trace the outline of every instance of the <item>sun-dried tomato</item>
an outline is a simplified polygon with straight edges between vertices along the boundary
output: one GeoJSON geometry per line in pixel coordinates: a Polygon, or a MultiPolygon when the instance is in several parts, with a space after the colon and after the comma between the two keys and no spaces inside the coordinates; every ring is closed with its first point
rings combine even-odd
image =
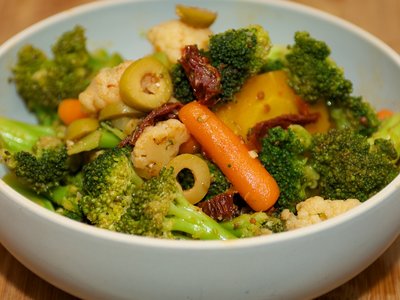
{"type": "Polygon", "coordinates": [[[203,56],[196,45],[189,45],[184,47],[181,59],[179,60],[192,87],[197,101],[205,105],[210,106],[214,105],[216,103],[221,92],[221,77],[219,71],[211,65],[207,57],[203,56]]]}

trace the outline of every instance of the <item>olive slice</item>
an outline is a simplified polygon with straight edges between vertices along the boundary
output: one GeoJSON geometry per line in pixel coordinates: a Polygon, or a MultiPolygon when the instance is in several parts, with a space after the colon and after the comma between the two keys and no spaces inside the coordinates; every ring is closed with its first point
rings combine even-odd
{"type": "Polygon", "coordinates": [[[99,127],[99,123],[97,119],[91,118],[84,118],[73,121],[71,124],[68,125],[66,132],[66,139],[69,140],[75,140],[79,139],[88,134],[94,131],[99,127]]]}
{"type": "Polygon", "coordinates": [[[111,103],[106,106],[100,111],[98,119],[101,121],[114,119],[122,117],[140,117],[144,116],[144,112],[138,111],[122,102],[114,102],[112,103],[111,103]]]}
{"type": "Polygon", "coordinates": [[[190,26],[198,28],[207,28],[211,26],[214,22],[217,16],[216,13],[206,9],[178,4],[176,7],[176,13],[182,22],[190,26]]]}
{"type": "Polygon", "coordinates": [[[147,56],[133,62],[123,73],[120,80],[120,94],[124,103],[133,108],[143,112],[148,112],[166,103],[170,98],[172,94],[172,82],[168,70],[160,60],[152,56],[147,56]]]}

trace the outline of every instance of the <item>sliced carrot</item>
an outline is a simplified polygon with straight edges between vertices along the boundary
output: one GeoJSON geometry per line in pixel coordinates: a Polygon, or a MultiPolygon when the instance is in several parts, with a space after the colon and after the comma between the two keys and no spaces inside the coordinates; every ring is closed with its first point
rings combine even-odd
{"type": "Polygon", "coordinates": [[[207,154],[217,165],[234,186],[239,193],[251,208],[256,211],[263,211],[273,207],[279,196],[279,187],[274,179],[263,166],[258,159],[251,156],[248,149],[240,137],[239,137],[228,127],[210,110],[205,106],[195,101],[187,104],[182,107],[179,112],[179,118],[184,123],[188,130],[200,144],[207,154]]]}
{"type": "Polygon", "coordinates": [[[388,109],[383,109],[379,111],[378,110],[377,115],[379,120],[383,120],[393,115],[393,111],[392,111],[388,109]]]}
{"type": "Polygon", "coordinates": [[[60,102],[60,103],[58,107],[58,115],[62,122],[67,125],[78,119],[88,117],[87,113],[85,113],[79,100],[77,99],[65,99],[60,102]]]}

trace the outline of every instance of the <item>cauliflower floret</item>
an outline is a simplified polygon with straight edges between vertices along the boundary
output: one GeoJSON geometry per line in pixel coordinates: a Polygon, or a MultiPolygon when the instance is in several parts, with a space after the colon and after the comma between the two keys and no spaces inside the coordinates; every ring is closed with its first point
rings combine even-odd
{"type": "Polygon", "coordinates": [[[285,221],[287,230],[291,230],[315,224],[334,217],[343,213],[357,206],[361,203],[358,199],[336,200],[324,200],[322,197],[316,196],[306,199],[305,201],[298,203],[296,207],[297,211],[297,215],[294,214],[287,209],[283,210],[281,213],[281,219],[285,221]]]}
{"type": "Polygon", "coordinates": [[[162,167],[166,165],[170,160],[178,154],[180,145],[188,140],[190,136],[184,124],[175,119],[171,119],[159,122],[153,126],[146,127],[136,142],[132,154],[132,160],[138,175],[148,179],[149,178],[158,175],[162,167]]]}
{"type": "Polygon", "coordinates": [[[181,50],[184,46],[197,44],[199,49],[207,49],[209,38],[212,32],[209,28],[194,28],[178,20],[172,20],[160,24],[151,28],[147,33],[147,37],[154,47],[155,50],[165,52],[170,61],[174,64],[181,56],[181,50]]]}
{"type": "Polygon", "coordinates": [[[91,82],[87,88],[79,95],[79,99],[84,109],[91,114],[95,114],[98,112],[108,104],[116,102],[122,101],[120,96],[119,85],[119,81],[123,73],[126,69],[133,61],[126,61],[116,66],[111,68],[105,68],[100,71],[91,82]]]}

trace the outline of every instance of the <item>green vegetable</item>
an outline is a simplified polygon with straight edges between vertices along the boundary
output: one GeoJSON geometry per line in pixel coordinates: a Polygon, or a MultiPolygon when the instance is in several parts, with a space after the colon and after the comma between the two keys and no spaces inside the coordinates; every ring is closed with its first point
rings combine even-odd
{"type": "Polygon", "coordinates": [[[178,238],[185,236],[194,239],[208,240],[213,239],[223,240],[236,238],[234,235],[222,227],[215,221],[202,212],[199,208],[188,202],[184,197],[175,179],[172,168],[167,169],[163,168],[158,177],[153,177],[138,187],[133,191],[130,205],[126,212],[116,226],[117,231],[131,234],[155,237],[168,238],[178,238]]]}
{"type": "Polygon", "coordinates": [[[290,46],[289,50],[285,57],[287,61],[287,67],[289,71],[290,83],[297,93],[309,102],[323,101],[326,102],[330,101],[335,102],[348,97],[352,91],[352,83],[344,77],[344,73],[342,69],[337,66],[335,62],[329,58],[331,50],[326,43],[312,38],[309,33],[304,32],[295,32],[294,45],[290,46]]]}
{"type": "Polygon", "coordinates": [[[382,121],[377,131],[373,134],[369,140],[372,143],[379,139],[388,140],[393,145],[395,152],[394,157],[394,161],[397,162],[400,156],[400,113],[396,113],[382,121]]]}
{"type": "Polygon", "coordinates": [[[287,208],[294,212],[298,202],[305,200],[308,196],[308,189],[315,189],[318,183],[319,175],[308,162],[308,158],[306,154],[310,147],[313,139],[310,133],[305,129],[299,125],[291,125],[287,130],[277,127],[270,129],[266,138],[262,138],[262,149],[259,154],[259,159],[268,171],[276,180],[280,189],[280,195],[275,207],[279,209],[287,208]]]}
{"type": "Polygon", "coordinates": [[[373,133],[379,127],[379,121],[376,113],[372,106],[361,97],[357,96],[352,96],[353,87],[351,81],[346,78],[343,69],[339,67],[331,57],[331,50],[328,45],[324,42],[311,37],[309,33],[304,31],[295,32],[294,40],[294,44],[290,45],[285,48],[279,45],[273,48],[263,69],[265,71],[277,69],[283,69],[287,71],[289,79],[289,84],[295,91],[299,95],[310,105],[322,102],[326,104],[329,110],[331,118],[336,128],[341,129],[346,128],[367,136],[373,133]]]}
{"type": "Polygon", "coordinates": [[[253,237],[268,234],[282,232],[285,230],[282,220],[278,218],[268,214],[264,212],[257,212],[250,214],[243,214],[231,220],[227,221],[221,222],[220,225],[234,234],[236,237],[241,238],[253,237]]]}
{"type": "Polygon", "coordinates": [[[394,149],[392,143],[385,142],[381,139],[376,139],[372,146],[366,137],[348,130],[332,130],[327,134],[318,134],[314,139],[314,145],[311,152],[312,158],[312,164],[314,168],[320,175],[318,183],[320,195],[327,199],[342,199],[355,198],[361,201],[365,201],[385,187],[388,184],[399,174],[399,166],[393,162],[393,157],[394,149]]]}
{"type": "Polygon", "coordinates": [[[26,151],[31,151],[33,147],[37,142],[40,138],[50,136],[57,136],[57,131],[56,127],[33,124],[29,124],[21,121],[15,120],[10,119],[5,117],[0,117],[0,147],[6,149],[11,152],[26,151]]]}
{"type": "MultiPolygon", "coordinates": [[[[366,137],[354,131],[343,129],[333,129],[326,133],[319,133],[313,136],[305,134],[306,130],[298,125],[293,125],[285,130],[280,127],[276,127],[269,130],[267,136],[262,139],[262,149],[259,154],[259,158],[266,168],[276,180],[281,190],[281,194],[275,207],[279,210],[287,208],[292,211],[296,211],[296,204],[314,195],[319,195],[326,199],[343,200],[354,198],[363,202],[378,192],[393,180],[399,173],[400,169],[396,162],[399,155],[394,145],[398,140],[380,138],[378,129],[376,139],[366,137]]],[[[398,124],[395,131],[400,131],[398,124]]]]}
{"type": "Polygon", "coordinates": [[[115,224],[118,222],[129,206],[131,201],[131,195],[135,187],[142,184],[142,180],[134,171],[130,157],[130,147],[114,147],[116,148],[107,149],[94,159],[83,167],[83,197],[81,203],[82,210],[87,219],[94,225],[105,229],[115,230],[115,224]]]}
{"type": "Polygon", "coordinates": [[[51,211],[55,211],[55,209],[51,201],[29,189],[23,184],[19,181],[15,174],[11,173],[7,173],[6,175],[2,177],[2,180],[9,186],[19,193],[32,201],[37,204],[51,211]]]}
{"type": "Polygon", "coordinates": [[[66,146],[56,137],[52,136],[40,137],[31,149],[30,144],[26,149],[15,152],[3,147],[1,150],[0,157],[2,161],[19,179],[23,181],[32,189],[38,193],[45,193],[57,186],[65,179],[73,168],[73,159],[67,155],[66,146]]]}
{"type": "Polygon", "coordinates": [[[80,210],[78,206],[80,187],[77,173],[81,164],[81,156],[69,156],[65,145],[62,139],[58,137],[58,130],[54,127],[42,125],[35,125],[9,119],[2,117],[0,120],[0,161],[7,167],[9,172],[3,179],[8,184],[19,192],[33,201],[51,210],[57,210],[61,209],[76,219],[80,219],[80,210]]]}
{"type": "MultiPolygon", "coordinates": [[[[262,67],[266,64],[269,51],[271,46],[268,33],[260,25],[255,25],[239,29],[231,29],[218,34],[212,35],[209,42],[209,50],[202,53],[209,58],[211,64],[219,70],[221,76],[222,92],[220,96],[222,102],[226,102],[233,101],[235,95],[240,89],[247,79],[261,71],[262,67]]],[[[174,91],[173,96],[184,103],[191,102],[194,98],[193,92],[189,82],[179,63],[172,67],[171,74],[174,91]]]]}
{"type": "Polygon", "coordinates": [[[48,57],[45,52],[31,45],[26,45],[19,50],[16,64],[12,68],[14,81],[18,92],[23,99],[30,110],[35,113],[40,123],[45,124],[49,124],[57,119],[57,106],[62,99],[69,98],[77,98],[80,92],[84,90],[98,71],[103,67],[116,65],[122,62],[122,58],[117,54],[109,54],[104,50],[99,50],[93,53],[89,52],[86,46],[86,40],[84,29],[79,26],[75,26],[72,30],[64,33],[52,47],[53,58],[48,57]]]}

